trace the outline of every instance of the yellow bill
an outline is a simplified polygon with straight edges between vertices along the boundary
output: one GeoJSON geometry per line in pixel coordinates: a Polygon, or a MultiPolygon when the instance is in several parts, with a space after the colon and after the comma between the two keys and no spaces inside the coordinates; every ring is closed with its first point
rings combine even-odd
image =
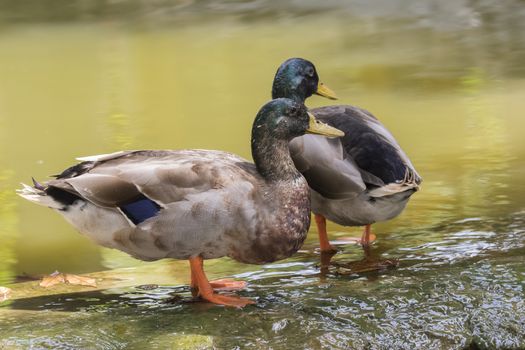
{"type": "Polygon", "coordinates": [[[308,112],[309,118],[309,127],[306,132],[312,134],[317,134],[326,136],[331,137],[340,137],[344,136],[344,132],[336,128],[330,126],[317,120],[314,115],[308,112]]]}
{"type": "Polygon", "coordinates": [[[338,99],[338,98],[334,91],[333,91],[321,82],[319,82],[318,85],[317,90],[315,93],[318,95],[334,100],[338,99]]]}

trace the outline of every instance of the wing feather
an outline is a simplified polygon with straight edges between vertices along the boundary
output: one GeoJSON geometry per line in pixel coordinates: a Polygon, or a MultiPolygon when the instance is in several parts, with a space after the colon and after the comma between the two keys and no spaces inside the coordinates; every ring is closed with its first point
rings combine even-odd
{"type": "Polygon", "coordinates": [[[356,164],[350,159],[345,159],[341,143],[338,139],[329,139],[325,137],[314,135],[307,135],[293,139],[290,145],[290,152],[298,170],[302,172],[311,187],[328,198],[345,198],[349,196],[354,196],[366,189],[359,170],[356,164]]]}
{"type": "Polygon", "coordinates": [[[390,132],[371,113],[358,107],[342,105],[316,108],[311,111],[320,120],[345,132],[345,136],[341,138],[331,139],[313,135],[307,135],[294,139],[290,145],[291,154],[298,170],[302,172],[311,188],[326,198],[333,199],[352,198],[366,191],[373,197],[386,196],[413,189],[417,190],[421,179],[408,158],[390,132]]]}
{"type": "MultiPolygon", "coordinates": [[[[345,106],[332,106],[317,108],[312,111],[318,119],[345,132],[345,136],[341,139],[344,150],[347,154],[357,165],[361,170],[381,179],[384,184],[402,182],[409,172],[415,183],[420,183],[421,179],[411,162],[394,137],[379,120],[366,110],[353,106],[343,105],[345,106]]],[[[370,184],[377,186],[376,180],[370,184]]],[[[362,177],[367,178],[366,173],[362,177]]]]}
{"type": "Polygon", "coordinates": [[[48,185],[60,188],[69,192],[76,194],[97,205],[105,207],[116,207],[134,200],[142,195],[155,202],[162,207],[174,202],[183,200],[189,195],[196,194],[221,187],[243,178],[251,182],[259,181],[245,165],[240,168],[239,163],[248,164],[245,160],[229,153],[217,151],[182,150],[180,151],[141,151],[113,153],[114,154],[89,157],[89,166],[83,167],[84,173],[72,172],[72,177],[66,177],[50,181],[48,185]]]}

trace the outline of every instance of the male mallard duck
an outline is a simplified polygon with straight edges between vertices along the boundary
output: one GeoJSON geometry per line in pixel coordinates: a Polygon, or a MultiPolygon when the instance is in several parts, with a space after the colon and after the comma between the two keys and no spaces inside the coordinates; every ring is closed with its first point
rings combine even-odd
{"type": "MultiPolygon", "coordinates": [[[[369,230],[372,223],[391,219],[400,214],[405,207],[410,196],[417,191],[422,180],[393,136],[379,121],[375,116],[363,109],[348,105],[340,105],[316,108],[311,111],[321,121],[345,132],[345,137],[334,139],[321,138],[313,135],[306,135],[292,140],[290,146],[291,156],[298,170],[305,176],[311,189],[312,208],[318,228],[321,251],[335,251],[327,239],[326,226],[326,218],[341,225],[350,226],[366,226],[360,242],[367,246],[374,237],[369,230]]],[[[335,94],[320,82],[315,66],[309,61],[299,58],[292,58],[284,62],[277,71],[273,83],[272,98],[289,98],[302,103],[314,93],[336,100],[335,94]]]]}
{"type": "Polygon", "coordinates": [[[243,263],[260,264],[290,257],[302,245],[310,224],[310,197],[307,182],[296,169],[289,155],[289,141],[308,132],[332,136],[343,136],[340,131],[316,121],[303,104],[287,99],[276,99],[263,106],[255,118],[252,130],[252,153],[255,165],[231,153],[208,150],[160,150],[124,151],[111,154],[80,158],[82,162],[67,169],[43,186],[35,181],[34,188],[26,185],[18,192],[22,197],[38,204],[48,206],[59,213],[78,230],[103,246],[121,250],[139,259],[150,261],[164,258],[189,259],[191,271],[191,284],[201,297],[213,303],[241,307],[253,302],[248,299],[216,294],[205,275],[202,264],[203,260],[228,256],[243,263]]]}

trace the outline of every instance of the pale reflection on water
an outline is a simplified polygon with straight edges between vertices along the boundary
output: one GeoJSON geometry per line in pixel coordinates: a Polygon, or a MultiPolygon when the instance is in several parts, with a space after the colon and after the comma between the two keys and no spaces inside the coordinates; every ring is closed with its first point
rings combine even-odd
{"type": "MultiPolygon", "coordinates": [[[[422,4],[416,1],[402,7],[397,0],[374,7],[363,1],[339,2],[271,3],[267,1],[229,2],[178,2],[168,5],[126,1],[96,6],[82,1],[54,12],[43,6],[24,7],[1,3],[0,43],[0,286],[16,281],[17,276],[46,274],[55,270],[76,273],[131,266],[140,274],[145,264],[116,251],[99,248],[75,232],[58,215],[17,198],[13,190],[33,176],[42,181],[73,163],[75,157],[124,149],[203,148],[228,150],[250,159],[249,138],[252,120],[259,107],[269,99],[272,78],[278,65],[287,57],[302,56],[315,62],[322,80],[339,94],[341,103],[355,104],[371,111],[392,131],[424,179],[422,191],[414,195],[406,211],[394,221],[375,225],[378,240],[371,253],[375,259],[400,259],[399,269],[374,275],[339,276],[333,269],[320,280],[316,233],[311,233],[302,251],[289,260],[260,267],[238,264],[226,258],[207,263],[211,277],[235,275],[251,282],[247,295],[259,298],[257,309],[240,313],[190,304],[164,304],[173,292],[189,297],[186,287],[164,285],[152,291],[127,290],[61,298],[51,296],[13,303],[11,311],[43,309],[72,312],[61,321],[53,316],[45,321],[54,331],[39,331],[40,315],[24,314],[35,338],[50,346],[75,346],[75,326],[68,334],[65,322],[81,328],[84,322],[103,322],[118,335],[101,335],[96,326],[85,329],[91,340],[100,337],[100,348],[139,347],[147,343],[127,339],[145,331],[151,334],[146,340],[161,348],[183,333],[198,333],[199,322],[183,320],[190,315],[198,320],[211,312],[227,320],[243,316],[247,326],[261,331],[234,330],[228,325],[210,324],[207,334],[226,347],[236,344],[235,340],[264,348],[282,341],[319,349],[321,344],[344,348],[351,339],[354,348],[378,345],[388,348],[411,348],[411,336],[421,340],[420,346],[462,347],[477,338],[477,344],[485,344],[483,321],[494,312],[501,315],[522,315],[524,268],[519,259],[524,247],[525,173],[524,117],[525,71],[524,12],[517,1],[508,1],[505,7],[486,7],[466,1],[422,4]],[[400,326],[406,334],[397,344],[400,326]],[[229,331],[237,335],[233,339],[222,336],[229,331]],[[257,318],[262,308],[267,320],[257,318]],[[138,322],[127,326],[122,318],[138,322]],[[491,307],[477,310],[484,302],[491,307]],[[509,302],[500,304],[500,294],[509,302]],[[470,329],[462,322],[468,316],[470,329]],[[167,321],[159,322],[159,312],[167,321]]],[[[13,334],[20,320],[2,314],[7,344],[28,345],[13,334]]],[[[346,245],[333,261],[343,263],[364,258],[360,248],[346,245]]],[[[188,282],[186,262],[157,262],[172,265],[176,281],[188,282]]],[[[330,226],[332,240],[359,234],[361,229],[330,226]]],[[[311,107],[333,103],[314,96],[307,103],[311,107]]],[[[518,339],[489,324],[509,341],[518,339]]]]}

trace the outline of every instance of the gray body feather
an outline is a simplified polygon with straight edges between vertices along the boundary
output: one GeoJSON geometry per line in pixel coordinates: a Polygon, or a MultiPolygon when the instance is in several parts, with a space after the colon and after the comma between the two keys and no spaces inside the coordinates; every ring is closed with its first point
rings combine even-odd
{"type": "Polygon", "coordinates": [[[332,221],[345,226],[360,226],[391,219],[400,214],[405,207],[410,196],[419,189],[421,179],[408,158],[390,132],[370,113],[357,107],[344,105],[317,108],[312,110],[318,119],[345,132],[345,136],[338,139],[328,139],[313,135],[305,135],[292,140],[290,144],[290,152],[297,169],[305,176],[311,189],[312,211],[323,216],[332,221]]]}

